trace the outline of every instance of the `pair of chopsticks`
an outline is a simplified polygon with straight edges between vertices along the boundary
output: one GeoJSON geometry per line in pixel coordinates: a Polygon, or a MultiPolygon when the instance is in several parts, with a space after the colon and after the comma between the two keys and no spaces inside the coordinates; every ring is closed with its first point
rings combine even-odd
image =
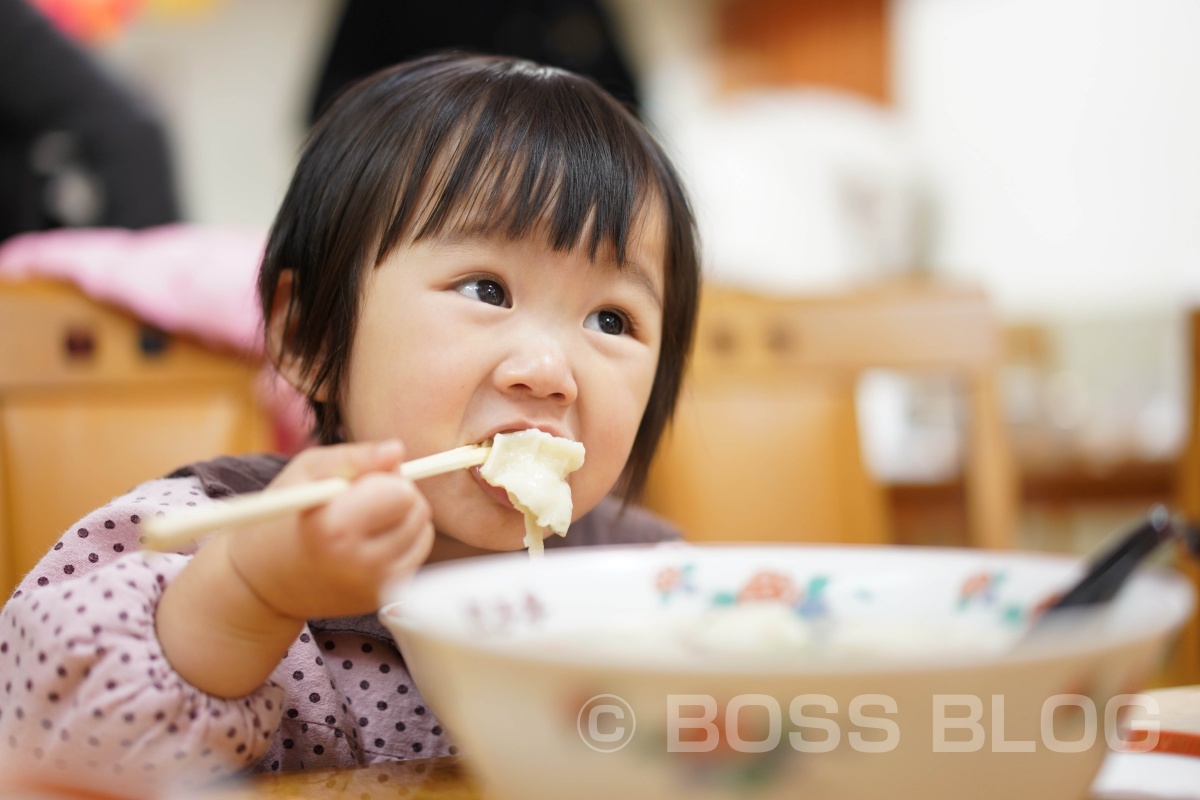
{"type": "MultiPolygon", "coordinates": [[[[349,487],[350,480],[334,477],[272,490],[240,495],[212,506],[192,511],[149,518],[142,523],[141,531],[146,549],[164,551],[174,550],[189,544],[210,532],[221,528],[251,523],[305,510],[328,502],[349,487]]],[[[403,463],[400,467],[400,474],[413,481],[453,471],[483,464],[492,450],[487,444],[464,446],[403,463]]]]}

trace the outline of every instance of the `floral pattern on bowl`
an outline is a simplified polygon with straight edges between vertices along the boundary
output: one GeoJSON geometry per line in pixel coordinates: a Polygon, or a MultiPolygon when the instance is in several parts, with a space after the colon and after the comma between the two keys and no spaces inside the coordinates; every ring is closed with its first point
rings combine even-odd
{"type": "MultiPolygon", "coordinates": [[[[809,578],[803,587],[790,575],[772,569],[763,569],[755,572],[735,590],[719,589],[707,595],[707,604],[713,608],[734,606],[757,602],[775,602],[784,604],[801,616],[809,619],[827,616],[829,611],[825,596],[825,589],[829,580],[825,575],[817,575],[809,578]]],[[[665,567],[657,572],[653,581],[665,604],[677,595],[696,595],[699,591],[695,580],[696,568],[691,562],[679,567],[665,567]]]]}

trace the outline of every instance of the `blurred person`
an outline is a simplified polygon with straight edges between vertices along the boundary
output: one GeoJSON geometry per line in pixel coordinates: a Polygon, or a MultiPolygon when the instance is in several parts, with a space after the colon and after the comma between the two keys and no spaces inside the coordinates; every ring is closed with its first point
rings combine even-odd
{"type": "Polygon", "coordinates": [[[401,0],[347,0],[321,71],[310,108],[310,122],[314,121],[340,91],[357,79],[404,60],[441,51],[454,50],[512,56],[560,67],[592,78],[617,99],[635,111],[639,103],[637,81],[623,53],[615,27],[601,0],[442,0],[438,2],[405,2],[401,0]]]}
{"type": "Polygon", "coordinates": [[[0,0],[0,241],[19,232],[86,226],[141,228],[178,221],[179,210],[167,138],[157,118],[132,92],[106,72],[92,55],[57,30],[48,19],[24,0],[0,0]]]}

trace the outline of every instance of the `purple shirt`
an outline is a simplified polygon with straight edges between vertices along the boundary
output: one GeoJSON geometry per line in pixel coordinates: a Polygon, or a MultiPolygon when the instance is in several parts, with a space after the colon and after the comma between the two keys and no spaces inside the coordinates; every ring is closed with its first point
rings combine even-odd
{"type": "MultiPolygon", "coordinates": [[[[146,795],[243,772],[264,772],[353,765],[456,753],[445,730],[426,706],[389,634],[373,615],[309,621],[269,679],[246,697],[230,699],[211,696],[184,682],[165,658],[155,632],[155,609],[166,585],[186,566],[196,547],[169,554],[139,550],[139,522],[149,516],[208,504],[230,495],[263,488],[285,462],[272,456],[217,460],[183,468],[167,478],[147,482],[78,521],[24,579],[0,614],[0,769],[26,768],[97,791],[146,795]]],[[[548,546],[575,546],[675,540],[678,531],[638,508],[622,514],[617,500],[607,499],[573,525],[568,538],[551,537],[548,546]]]]}

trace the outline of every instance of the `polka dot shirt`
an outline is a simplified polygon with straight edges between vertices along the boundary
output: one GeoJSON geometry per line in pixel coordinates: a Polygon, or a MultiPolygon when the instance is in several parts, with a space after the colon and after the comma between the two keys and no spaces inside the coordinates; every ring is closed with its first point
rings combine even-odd
{"type": "Polygon", "coordinates": [[[186,566],[192,551],[157,553],[139,550],[139,523],[151,515],[212,502],[195,476],[150,481],[94,512],[69,529],[21,584],[0,613],[0,762],[67,776],[95,790],[98,786],[118,793],[132,786],[189,785],[244,771],[265,772],[360,764],[454,753],[456,749],[412,682],[402,658],[380,625],[326,626],[316,620],[305,627],[269,680],[256,691],[240,699],[215,698],[191,686],[172,670],[155,636],[155,609],[165,587],[186,566]]]}

